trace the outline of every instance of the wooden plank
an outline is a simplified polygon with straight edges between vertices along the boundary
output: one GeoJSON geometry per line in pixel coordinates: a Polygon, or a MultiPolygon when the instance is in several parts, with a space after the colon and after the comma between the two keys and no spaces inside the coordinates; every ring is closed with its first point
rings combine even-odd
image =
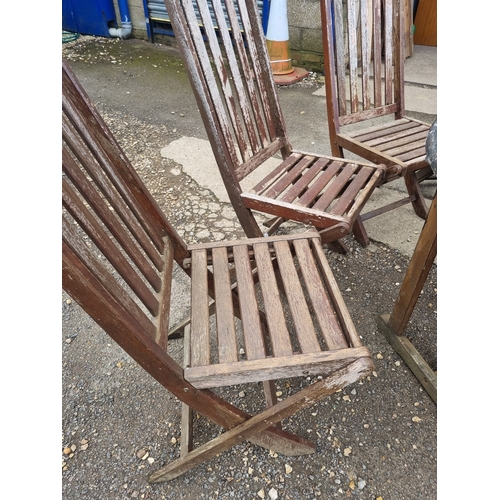
{"type": "Polygon", "coordinates": [[[381,90],[382,86],[382,33],[381,10],[381,0],[373,0],[373,65],[374,105],[376,109],[383,105],[382,94],[381,90]]]}
{"type": "MultiPolygon", "coordinates": [[[[238,353],[234,320],[234,314],[232,306],[232,296],[231,283],[228,264],[227,249],[223,247],[212,249],[213,266],[213,270],[215,285],[215,297],[219,363],[234,362],[238,360],[238,353]]],[[[196,306],[195,301],[192,306],[196,306]]]]}
{"type": "MultiPolygon", "coordinates": [[[[185,457],[193,448],[193,409],[188,405],[182,402],[181,419],[181,432],[180,455],[181,457],[185,457]]],[[[191,357],[190,353],[191,343],[190,325],[189,324],[184,327],[184,347],[183,364],[184,368],[191,365],[191,357]]]]}
{"type": "MultiPolygon", "coordinates": [[[[238,145],[240,154],[244,162],[250,155],[251,151],[245,137],[243,121],[240,117],[240,110],[237,106],[238,100],[233,93],[231,82],[225,63],[227,59],[231,65],[236,66],[237,73],[237,63],[234,58],[234,53],[231,46],[231,41],[228,37],[227,29],[218,29],[219,36],[217,36],[207,2],[200,2],[198,6],[199,12],[202,20],[204,36],[207,41],[210,48],[210,54],[208,54],[212,63],[212,70],[214,79],[218,85],[211,87],[211,94],[219,93],[220,99],[225,102],[225,112],[228,119],[226,133],[226,142],[233,141],[238,145]],[[225,49],[223,52],[221,48],[225,49]]],[[[213,0],[212,5],[217,15],[217,10],[222,10],[217,5],[217,0],[213,0]]],[[[222,23],[218,25],[226,27],[226,22],[224,14],[222,14],[222,23]]],[[[224,109],[219,108],[219,115],[224,109]]],[[[246,96],[242,97],[246,100],[246,96]]]]}
{"type": "Polygon", "coordinates": [[[356,24],[356,3],[352,0],[347,0],[348,48],[349,70],[350,92],[351,113],[357,113],[359,108],[358,71],[357,37],[356,24]]]}
{"type": "Polygon", "coordinates": [[[335,203],[331,212],[338,215],[343,215],[351,208],[355,201],[357,195],[363,188],[368,180],[373,174],[373,170],[368,168],[361,168],[356,174],[342,194],[335,203]]]}
{"type": "Polygon", "coordinates": [[[397,158],[401,161],[410,163],[411,162],[419,161],[425,164],[428,162],[425,159],[426,154],[426,150],[425,146],[416,149],[411,151],[404,154],[397,153],[397,158]]]}
{"type": "MultiPolygon", "coordinates": [[[[309,295],[312,306],[318,322],[319,328],[329,350],[334,350],[348,347],[347,343],[340,324],[337,319],[331,300],[323,284],[323,279],[318,270],[316,260],[311,252],[308,242],[302,240],[293,243],[304,282],[309,295]]],[[[324,264],[320,262],[319,265],[324,264]]]]}
{"type": "Polygon", "coordinates": [[[271,198],[276,198],[282,194],[288,187],[298,179],[305,169],[306,170],[314,161],[314,157],[310,156],[305,156],[288,171],[285,175],[281,176],[277,182],[273,183],[269,189],[265,191],[264,196],[271,198]]]}
{"type": "Polygon", "coordinates": [[[275,242],[274,246],[280,273],[283,285],[294,324],[296,334],[300,347],[302,353],[309,353],[316,352],[321,350],[309,310],[309,307],[305,299],[299,277],[297,273],[288,242],[275,242]]]}
{"type": "Polygon", "coordinates": [[[238,245],[233,246],[234,261],[236,273],[238,293],[240,308],[243,334],[245,343],[245,351],[247,359],[258,359],[265,358],[266,352],[264,343],[256,294],[249,256],[248,245],[238,245]]]}
{"type": "Polygon", "coordinates": [[[293,187],[288,190],[281,198],[281,201],[288,202],[292,202],[298,198],[299,198],[296,203],[308,206],[305,202],[306,198],[301,198],[308,190],[309,185],[323,170],[330,161],[328,158],[316,158],[314,162],[300,178],[299,180],[294,183],[293,187]]]}
{"type": "MultiPolygon", "coordinates": [[[[318,234],[316,230],[312,229],[298,233],[278,235],[274,235],[271,237],[249,238],[242,238],[237,240],[237,242],[233,241],[226,241],[203,243],[199,243],[188,245],[187,248],[192,252],[201,249],[209,249],[225,247],[229,249],[235,245],[249,245],[251,248],[253,244],[260,243],[268,243],[276,241],[286,241],[298,239],[308,239],[318,237],[318,234]]],[[[250,249],[248,253],[252,254],[254,250],[250,249]]]]}
{"type": "MultiPolygon", "coordinates": [[[[95,185],[92,189],[95,193],[97,185],[111,207],[101,211],[96,204],[97,195],[87,200],[100,214],[105,214],[112,209],[135,238],[143,250],[159,271],[162,269],[161,253],[163,253],[163,241],[158,237],[151,239],[142,224],[143,218],[137,217],[137,213],[132,210],[103,171],[96,159],[88,149],[81,138],[70,125],[68,118],[63,114],[62,122],[63,140],[93,180],[95,185]]],[[[80,168],[63,147],[63,170],[76,185],[81,186],[84,195],[85,187],[90,185],[80,168]]],[[[123,231],[117,231],[116,224],[109,227],[116,232],[115,237],[119,238],[123,231]]],[[[85,191],[90,192],[90,188],[85,191]]]]}
{"type": "Polygon", "coordinates": [[[253,246],[265,311],[274,357],[281,356],[291,355],[293,352],[282,306],[278,287],[274,271],[269,252],[269,246],[265,243],[258,243],[253,246]]]}
{"type": "Polygon", "coordinates": [[[368,143],[372,140],[376,141],[382,139],[383,141],[386,137],[393,138],[397,138],[399,133],[409,130],[412,134],[412,130],[421,125],[409,121],[405,122],[398,121],[398,123],[387,124],[374,130],[360,130],[359,132],[355,132],[349,135],[354,138],[365,143],[368,143]]]}
{"type": "Polygon", "coordinates": [[[393,93],[394,89],[393,82],[394,75],[393,64],[394,64],[393,53],[394,42],[393,37],[393,29],[395,29],[393,21],[393,6],[392,1],[386,1],[383,3],[384,9],[383,8],[384,26],[384,56],[385,82],[385,104],[389,104],[394,102],[393,93]]]}
{"type": "Polygon", "coordinates": [[[207,255],[206,250],[201,249],[192,251],[191,292],[191,362],[193,366],[206,365],[210,365],[210,342],[208,292],[207,261],[207,255]]]}
{"type": "Polygon", "coordinates": [[[318,240],[312,240],[312,248],[327,290],[329,294],[340,324],[342,325],[343,331],[349,346],[361,348],[362,344],[341,292],[335,279],[325,255],[322,249],[321,244],[318,240]]]}
{"type": "Polygon", "coordinates": [[[246,360],[222,365],[196,366],[185,368],[185,379],[198,389],[202,389],[253,382],[308,376],[325,375],[339,371],[357,359],[364,358],[371,359],[369,351],[366,347],[359,347],[328,351],[275,357],[253,360],[246,360]]]}
{"type": "Polygon", "coordinates": [[[151,475],[148,480],[152,482],[171,480],[232,446],[261,432],[276,423],[295,414],[301,410],[310,406],[320,400],[350,384],[369,373],[374,368],[370,358],[360,358],[347,365],[338,372],[317,382],[258,414],[241,424],[198,448],[182,459],[170,464],[151,475]]]}
{"type": "Polygon", "coordinates": [[[414,149],[423,145],[425,148],[425,142],[428,134],[428,130],[424,130],[419,133],[407,134],[396,139],[390,139],[383,144],[379,145],[379,149],[387,154],[394,154],[390,151],[394,150],[398,150],[395,148],[412,148],[414,149]]]}
{"type": "Polygon", "coordinates": [[[426,219],[410,262],[388,323],[390,327],[396,335],[403,335],[429,272],[437,254],[437,193],[432,202],[426,219]]]}
{"type": "Polygon", "coordinates": [[[172,282],[174,255],[173,245],[169,238],[166,237],[164,262],[165,260],[164,271],[162,277],[162,281],[163,285],[159,294],[159,302],[160,306],[157,323],[158,325],[157,334],[155,339],[157,343],[162,349],[166,350],[168,346],[168,340],[170,312],[172,282]]]}
{"type": "MultiPolygon", "coordinates": [[[[133,240],[119,221],[114,211],[110,209],[104,198],[96,191],[94,183],[91,183],[83,173],[67,150],[64,147],[62,151],[63,165],[63,171],[72,182],[89,205],[99,217],[109,231],[114,236],[121,246],[153,288],[158,292],[161,287],[161,280],[158,274],[158,270],[162,270],[163,262],[154,246],[149,242],[149,250],[155,257],[153,260],[155,267],[154,269],[150,262],[139,249],[136,240],[133,240]]],[[[137,223],[138,232],[142,231],[143,236],[147,239],[147,235],[137,223]]]]}
{"type": "Polygon", "coordinates": [[[358,167],[355,163],[347,163],[342,170],[328,187],[321,195],[318,201],[314,204],[312,208],[319,211],[325,211],[332,202],[342,190],[349,181],[351,177],[356,171],[358,167]]]}
{"type": "Polygon", "coordinates": [[[261,194],[273,183],[277,181],[284,173],[289,171],[295,164],[301,160],[303,155],[297,153],[293,153],[288,157],[279,165],[271,172],[258,183],[251,191],[257,194],[261,194]]]}
{"type": "Polygon", "coordinates": [[[379,329],[393,348],[402,358],[412,372],[420,382],[433,401],[437,404],[437,375],[423,358],[407,337],[395,334],[388,324],[389,320],[389,315],[385,314],[377,317],[377,324],[379,329]]]}
{"type": "Polygon", "coordinates": [[[314,225],[317,228],[325,228],[333,226],[337,224],[345,222],[344,218],[327,213],[323,211],[300,206],[293,204],[281,202],[280,200],[270,200],[266,198],[246,193],[242,193],[241,197],[244,202],[246,207],[252,209],[260,211],[290,220],[294,220],[314,225]]]}
{"type": "Polygon", "coordinates": [[[328,184],[343,166],[346,163],[339,161],[332,161],[326,169],[322,170],[315,180],[311,184],[307,190],[296,203],[302,206],[312,207],[319,194],[328,184]]]}
{"type": "MultiPolygon", "coordinates": [[[[336,74],[338,86],[339,115],[345,115],[347,108],[347,94],[346,87],[345,70],[346,66],[345,57],[346,50],[344,40],[345,35],[343,7],[341,0],[336,0],[334,3],[334,30],[336,54],[336,74]]],[[[326,6],[328,10],[331,6],[326,6]]]]}
{"type": "Polygon", "coordinates": [[[126,282],[144,305],[154,317],[158,314],[159,303],[157,298],[148,287],[141,277],[125,257],[106,231],[102,227],[91,212],[87,209],[83,202],[75,193],[67,180],[62,178],[62,195],[63,205],[74,218],[115,269],[126,282]]]}
{"type": "MultiPolygon", "coordinates": [[[[93,155],[98,161],[101,168],[107,175],[130,209],[140,221],[161,254],[164,252],[162,238],[166,233],[166,219],[136,173],[114,137],[94,107],[81,86],[68,68],[63,70],[63,87],[62,106],[64,111],[93,155]]],[[[73,151],[77,157],[79,151],[73,151]]]]}
{"type": "MultiPolygon", "coordinates": [[[[76,274],[87,274],[91,275],[94,282],[98,283],[100,288],[104,289],[121,307],[128,311],[128,314],[141,329],[146,334],[153,339],[156,333],[156,327],[153,323],[151,318],[145,313],[125,290],[116,280],[105,266],[102,260],[98,259],[86,244],[83,239],[81,234],[78,234],[74,225],[64,218],[62,220],[62,232],[63,254],[68,256],[68,262],[70,262],[72,267],[81,269],[76,274]]],[[[93,298],[89,296],[86,300],[89,301],[93,298]]]]}
{"type": "Polygon", "coordinates": [[[362,90],[362,101],[363,109],[370,108],[371,97],[370,93],[369,76],[369,67],[371,55],[371,40],[369,37],[371,34],[371,25],[368,24],[371,16],[369,16],[367,0],[360,0],[359,5],[359,12],[360,34],[358,38],[360,38],[361,54],[361,68],[362,90]]]}

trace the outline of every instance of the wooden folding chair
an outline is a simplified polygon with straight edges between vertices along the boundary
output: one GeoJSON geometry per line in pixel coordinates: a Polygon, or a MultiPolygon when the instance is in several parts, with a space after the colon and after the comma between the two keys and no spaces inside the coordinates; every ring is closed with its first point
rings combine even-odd
{"type": "MultiPolygon", "coordinates": [[[[360,222],[411,202],[417,215],[424,219],[429,211],[418,182],[434,175],[426,160],[425,143],[430,125],[405,115],[404,82],[404,71],[403,2],[399,0],[321,0],[325,80],[330,141],[333,155],[344,156],[344,149],[376,164],[384,164],[386,168],[382,184],[403,177],[408,191],[408,197],[367,213],[361,214],[360,222]],[[352,124],[363,124],[353,128],[352,124]]],[[[361,222],[359,230],[364,233],[364,240],[369,242],[361,222]]]]}
{"type": "Polygon", "coordinates": [[[187,246],[178,235],[144,185],[67,64],[63,60],[62,181],[63,216],[62,247],[63,288],[121,347],[164,387],[183,402],[181,458],[150,475],[150,482],[172,479],[237,443],[248,440],[287,456],[314,453],[314,443],[281,429],[280,421],[356,381],[374,369],[369,350],[362,345],[322,249],[319,234],[314,230],[303,233],[187,246]],[[168,353],[169,336],[179,328],[169,326],[172,289],[176,286],[172,270],[179,265],[191,278],[191,314],[185,330],[184,365],[175,361],[168,353]],[[262,385],[267,407],[253,417],[220,397],[211,389],[240,383],[262,385]],[[193,409],[227,431],[193,450],[191,423],[193,409]],[[279,378],[314,376],[325,376],[278,403],[273,382],[279,378]],[[215,314],[215,327],[208,319],[215,314]]]}
{"type": "Polygon", "coordinates": [[[267,234],[272,234],[282,221],[288,219],[312,225],[320,231],[323,243],[338,241],[352,230],[355,221],[383,174],[383,167],[293,150],[287,134],[276,90],[257,6],[255,0],[165,0],[177,43],[186,66],[218,167],[233,207],[247,236],[258,237],[263,234],[253,215],[253,210],[274,216],[267,234]],[[260,181],[251,189],[245,191],[239,183],[275,154],[281,155],[282,162],[270,173],[260,175],[260,181]]]}

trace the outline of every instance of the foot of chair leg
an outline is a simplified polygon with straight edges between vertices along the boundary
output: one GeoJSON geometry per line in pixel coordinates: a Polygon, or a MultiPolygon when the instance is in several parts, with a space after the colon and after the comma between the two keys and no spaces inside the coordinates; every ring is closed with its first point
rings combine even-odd
{"type": "Polygon", "coordinates": [[[338,240],[327,243],[328,247],[333,251],[340,254],[345,255],[348,253],[348,249],[344,242],[341,240],[338,240]]]}
{"type": "Polygon", "coordinates": [[[352,232],[355,238],[362,247],[366,248],[370,244],[370,240],[368,236],[364,224],[359,216],[354,223],[352,232]]]}
{"type": "Polygon", "coordinates": [[[411,203],[417,216],[425,220],[427,217],[428,207],[419,185],[416,173],[414,172],[407,172],[404,177],[405,182],[408,192],[410,196],[415,195],[415,200],[411,203]]]}

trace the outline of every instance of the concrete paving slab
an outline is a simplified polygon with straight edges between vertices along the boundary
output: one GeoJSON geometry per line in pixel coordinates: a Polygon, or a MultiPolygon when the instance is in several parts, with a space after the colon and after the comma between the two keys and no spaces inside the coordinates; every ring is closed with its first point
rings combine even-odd
{"type": "Polygon", "coordinates": [[[427,85],[437,86],[437,47],[414,45],[413,55],[405,59],[405,82],[417,83],[427,85]]]}
{"type": "MultiPolygon", "coordinates": [[[[169,158],[182,166],[183,172],[190,176],[200,185],[211,191],[221,202],[230,203],[230,201],[220,175],[212,149],[209,141],[192,137],[181,137],[161,149],[161,155],[165,158],[169,158]]],[[[271,158],[255,171],[250,174],[241,182],[242,188],[248,190],[254,187],[264,175],[270,172],[280,164],[280,160],[276,158],[271,158]]]]}

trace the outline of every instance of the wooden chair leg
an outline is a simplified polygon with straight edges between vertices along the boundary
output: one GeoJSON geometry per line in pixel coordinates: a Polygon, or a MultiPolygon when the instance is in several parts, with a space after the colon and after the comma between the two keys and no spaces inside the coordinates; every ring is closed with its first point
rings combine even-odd
{"type": "Polygon", "coordinates": [[[348,249],[345,243],[341,240],[337,240],[327,243],[327,245],[331,250],[340,254],[345,255],[348,253],[348,249]]]}
{"type": "MultiPolygon", "coordinates": [[[[188,405],[182,402],[181,427],[181,437],[180,456],[183,457],[187,456],[193,449],[193,409],[188,405]]],[[[184,356],[183,363],[184,367],[189,366],[191,362],[190,354],[191,338],[190,332],[191,334],[190,323],[184,327],[184,356]]]]}
{"type": "Polygon", "coordinates": [[[271,235],[275,233],[278,229],[285,221],[286,220],[282,217],[276,217],[269,220],[264,223],[265,226],[268,227],[267,235],[271,235]]]}
{"type": "Polygon", "coordinates": [[[369,245],[370,241],[363,222],[359,216],[355,221],[353,225],[353,234],[356,239],[362,247],[366,247],[369,245]]]}
{"type": "MultiPolygon", "coordinates": [[[[259,433],[280,421],[293,415],[303,409],[313,405],[318,401],[339,390],[358,379],[361,374],[366,375],[374,368],[370,358],[361,358],[347,364],[336,373],[317,382],[247,420],[177,460],[150,475],[149,482],[154,483],[173,479],[231,447],[259,433]]],[[[290,449],[291,456],[295,455],[294,450],[290,449]]]]}
{"type": "Polygon", "coordinates": [[[423,195],[415,172],[405,172],[404,178],[407,190],[410,196],[415,196],[415,200],[412,203],[415,212],[417,216],[425,220],[427,217],[428,209],[427,204],[423,195]]]}

